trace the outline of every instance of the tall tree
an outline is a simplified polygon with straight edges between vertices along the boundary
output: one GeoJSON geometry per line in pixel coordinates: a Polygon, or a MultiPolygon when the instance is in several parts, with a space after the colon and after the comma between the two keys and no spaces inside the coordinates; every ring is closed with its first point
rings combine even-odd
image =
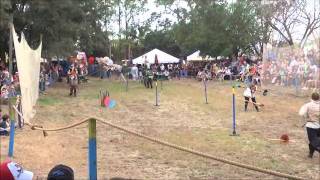
{"type": "MultiPolygon", "coordinates": [[[[14,24],[17,32],[24,32],[27,40],[32,47],[36,47],[39,43],[39,38],[42,33],[43,37],[43,56],[47,57],[51,57],[55,55],[66,55],[70,53],[75,49],[75,45],[77,38],[77,33],[82,22],[83,12],[80,6],[81,0],[66,0],[61,3],[57,3],[50,0],[2,0],[1,3],[1,12],[4,12],[4,16],[0,16],[0,20],[2,22],[0,29],[0,33],[5,35],[6,37],[1,40],[7,41],[9,33],[8,24],[6,20],[8,16],[12,15],[14,24]]],[[[7,43],[2,43],[0,49],[4,49],[7,50],[7,43]]]]}
{"type": "Polygon", "coordinates": [[[90,1],[83,1],[81,5],[81,9],[83,10],[84,14],[84,19],[82,23],[81,27],[79,31],[79,37],[77,45],[80,50],[84,51],[88,54],[92,54],[96,56],[107,56],[110,44],[108,26],[111,16],[114,11],[112,1],[108,0],[92,0],[90,1]]]}
{"type": "Polygon", "coordinates": [[[320,11],[319,9],[320,5],[320,1],[314,1],[313,8],[307,8],[311,6],[312,1],[304,0],[289,0],[291,1],[283,0],[278,0],[273,3],[263,4],[266,11],[269,11],[269,13],[266,13],[266,18],[265,16],[266,21],[275,31],[279,33],[282,38],[291,46],[294,45],[295,39],[299,39],[299,43],[300,47],[303,47],[305,43],[308,39],[311,34],[320,27],[320,11]],[[298,34],[296,31],[297,28],[302,29],[303,32],[302,35],[298,34]]]}
{"type": "Polygon", "coordinates": [[[129,48],[137,36],[137,34],[138,28],[142,27],[138,24],[143,24],[143,22],[138,21],[138,19],[134,18],[140,15],[144,12],[145,12],[145,5],[147,2],[147,0],[139,0],[141,1],[133,0],[115,0],[115,4],[117,11],[114,15],[115,15],[115,18],[118,25],[118,41],[117,50],[115,54],[115,58],[120,60],[121,59],[128,59],[129,57],[129,48]],[[124,40],[121,39],[124,38],[124,40]]]}

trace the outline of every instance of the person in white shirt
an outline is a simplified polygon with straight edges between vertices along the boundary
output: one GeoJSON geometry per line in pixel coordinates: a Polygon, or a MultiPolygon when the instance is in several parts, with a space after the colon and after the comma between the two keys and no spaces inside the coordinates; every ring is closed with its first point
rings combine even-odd
{"type": "Polygon", "coordinates": [[[138,78],[139,75],[138,74],[138,69],[136,65],[135,65],[131,68],[131,72],[133,80],[139,79],[138,78]]]}
{"type": "Polygon", "coordinates": [[[304,117],[307,122],[306,122],[305,126],[307,131],[309,143],[309,153],[308,158],[312,158],[315,151],[318,151],[320,154],[320,96],[318,92],[314,92],[311,96],[311,102],[305,104],[301,107],[299,111],[299,115],[304,117]]]}
{"type": "Polygon", "coordinates": [[[252,101],[254,106],[255,106],[256,111],[259,112],[259,109],[256,103],[257,103],[255,97],[255,92],[257,91],[257,87],[255,85],[251,84],[250,86],[246,88],[243,95],[244,95],[245,101],[245,111],[247,111],[247,107],[250,100],[250,97],[252,101]]]}

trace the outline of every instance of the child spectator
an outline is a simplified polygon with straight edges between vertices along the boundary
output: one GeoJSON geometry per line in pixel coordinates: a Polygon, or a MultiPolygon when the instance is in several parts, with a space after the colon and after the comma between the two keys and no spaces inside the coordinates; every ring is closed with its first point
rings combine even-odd
{"type": "Polygon", "coordinates": [[[8,115],[4,115],[2,118],[2,119],[0,123],[0,135],[3,135],[8,136],[10,131],[10,130],[9,116],[8,115]]]}

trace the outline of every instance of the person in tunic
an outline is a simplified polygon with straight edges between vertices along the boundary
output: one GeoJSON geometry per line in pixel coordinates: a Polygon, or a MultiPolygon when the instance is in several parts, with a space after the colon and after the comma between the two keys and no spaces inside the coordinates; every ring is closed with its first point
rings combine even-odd
{"type": "Polygon", "coordinates": [[[152,90],[153,86],[153,73],[151,69],[146,69],[145,76],[145,83],[144,83],[146,88],[151,88],[152,90]]]}
{"type": "Polygon", "coordinates": [[[73,65],[72,65],[68,72],[70,87],[70,94],[68,95],[73,96],[71,95],[76,96],[77,94],[78,78],[78,73],[77,68],[73,65]]]}
{"type": "Polygon", "coordinates": [[[257,112],[259,112],[259,109],[256,103],[255,92],[257,91],[257,87],[255,85],[251,84],[250,86],[246,88],[243,95],[244,95],[245,101],[245,111],[247,111],[247,107],[250,100],[250,97],[254,105],[257,112]]]}

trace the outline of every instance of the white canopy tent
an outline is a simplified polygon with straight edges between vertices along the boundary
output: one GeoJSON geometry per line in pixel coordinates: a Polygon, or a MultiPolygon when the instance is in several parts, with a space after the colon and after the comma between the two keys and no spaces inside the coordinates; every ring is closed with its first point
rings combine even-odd
{"type": "Polygon", "coordinates": [[[135,64],[146,64],[144,63],[154,64],[155,62],[155,56],[157,56],[158,62],[158,63],[162,64],[161,63],[165,64],[172,63],[179,63],[179,59],[162,51],[158,49],[153,49],[153,50],[143,55],[132,60],[132,63],[135,64]]]}
{"type": "Polygon", "coordinates": [[[212,61],[216,59],[209,56],[204,57],[200,56],[200,50],[199,50],[197,51],[192,54],[188,56],[187,55],[187,60],[188,62],[193,61],[212,61]]]}

